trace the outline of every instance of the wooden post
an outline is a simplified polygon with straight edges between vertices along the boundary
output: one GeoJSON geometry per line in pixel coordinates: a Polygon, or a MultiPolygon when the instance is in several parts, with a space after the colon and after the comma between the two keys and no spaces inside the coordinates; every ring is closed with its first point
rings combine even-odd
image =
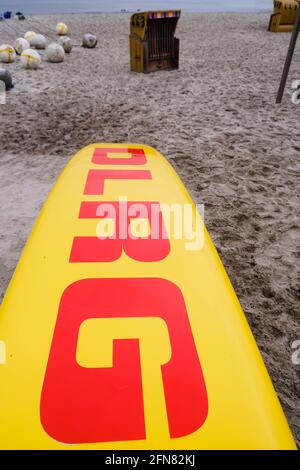
{"type": "Polygon", "coordinates": [[[296,44],[299,32],[300,26],[300,0],[296,0],[299,4],[296,18],[294,26],[287,55],[283,71],[279,88],[276,101],[277,104],[281,103],[286,84],[291,64],[296,44]]]}

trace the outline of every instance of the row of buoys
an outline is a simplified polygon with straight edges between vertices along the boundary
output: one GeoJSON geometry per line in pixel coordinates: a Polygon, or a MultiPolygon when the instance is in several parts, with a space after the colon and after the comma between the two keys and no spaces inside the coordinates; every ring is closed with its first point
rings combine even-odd
{"type": "MultiPolygon", "coordinates": [[[[63,62],[65,57],[65,53],[70,53],[73,46],[71,39],[67,36],[68,28],[64,23],[58,23],[56,27],[56,31],[59,36],[58,43],[53,42],[48,45],[45,35],[35,33],[34,31],[27,31],[24,36],[17,39],[13,45],[6,44],[0,45],[0,62],[7,63],[13,63],[16,59],[16,55],[20,55],[20,62],[23,67],[29,69],[37,69],[40,65],[42,60],[38,50],[45,50],[48,61],[55,63],[63,62]]],[[[90,33],[83,35],[82,46],[86,48],[94,48],[97,44],[97,40],[96,36],[90,33]]]]}
{"type": "MultiPolygon", "coordinates": [[[[16,49],[20,57],[20,61],[23,68],[31,69],[35,69],[39,68],[42,60],[40,54],[36,49],[45,49],[46,55],[49,62],[56,63],[63,62],[65,57],[65,51],[62,45],[55,43],[50,43],[47,47],[46,45],[42,47],[42,42],[39,42],[39,47],[35,49],[31,48],[27,40],[23,38],[18,38],[15,43],[15,47],[5,44],[0,47],[0,61],[4,63],[11,63],[15,61],[16,57],[16,49]]],[[[36,42],[32,41],[33,46],[36,42]]]]}

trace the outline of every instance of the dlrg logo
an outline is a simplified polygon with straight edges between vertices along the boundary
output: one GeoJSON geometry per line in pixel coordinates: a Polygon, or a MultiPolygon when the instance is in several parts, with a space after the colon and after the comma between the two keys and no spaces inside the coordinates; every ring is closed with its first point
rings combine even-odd
{"type": "MultiPolygon", "coordinates": [[[[162,383],[169,437],[178,438],[191,434],[201,427],[207,416],[208,402],[205,384],[183,296],[177,285],[159,277],[140,278],[81,279],[67,287],[61,299],[41,395],[41,422],[46,432],[56,440],[66,443],[88,443],[139,440],[146,439],[146,430],[145,377],[150,381],[162,383]],[[139,331],[146,324],[152,329],[142,339],[139,331]],[[118,324],[131,327],[125,336],[118,324]],[[89,343],[94,345],[91,349],[91,356],[85,352],[89,343]],[[154,329],[157,336],[148,341],[154,329]],[[80,347],[85,337],[85,348],[80,347]],[[154,324],[159,328],[151,328],[154,324]]],[[[70,253],[69,263],[102,263],[114,262],[124,255],[132,262],[154,263],[167,258],[172,250],[164,229],[164,222],[160,216],[160,237],[153,239],[149,236],[134,239],[120,238],[118,229],[111,239],[102,240],[96,237],[74,237],[70,253]]],[[[147,170],[93,170],[88,173],[84,194],[91,195],[103,195],[106,181],[110,179],[151,180],[153,175],[147,170]]],[[[96,149],[92,163],[103,165],[144,165],[148,162],[142,149],[96,149]],[[115,153],[114,159],[108,156],[115,153]]],[[[79,218],[94,218],[99,201],[88,201],[81,204],[79,218]]]]}

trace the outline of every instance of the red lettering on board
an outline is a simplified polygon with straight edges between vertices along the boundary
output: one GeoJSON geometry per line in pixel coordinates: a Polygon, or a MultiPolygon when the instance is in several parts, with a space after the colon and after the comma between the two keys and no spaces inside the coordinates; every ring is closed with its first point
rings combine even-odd
{"type": "Polygon", "coordinates": [[[105,180],[143,180],[152,180],[151,171],[141,170],[100,170],[90,170],[88,175],[84,192],[85,195],[99,195],[103,194],[104,190],[104,184],[105,180]]]}
{"type": "Polygon", "coordinates": [[[113,368],[89,368],[80,366],[76,361],[76,353],[79,329],[84,320],[95,318],[161,317],[168,327],[172,354],[170,361],[160,366],[163,382],[170,437],[179,438],[195,432],[205,421],[208,410],[208,404],[205,384],[182,293],[176,285],[164,279],[85,279],[70,285],[65,291],[61,300],[41,395],[41,422],[46,432],[54,439],[66,443],[88,443],[146,439],[142,385],[141,365],[138,338],[131,338],[113,341],[113,368]]]}
{"type": "Polygon", "coordinates": [[[111,236],[103,239],[89,236],[74,237],[70,258],[70,263],[95,262],[111,262],[120,258],[123,251],[131,258],[137,261],[144,262],[152,262],[159,261],[167,257],[170,252],[170,244],[160,208],[159,202],[100,202],[92,202],[82,202],[79,217],[80,219],[91,218],[103,218],[108,216],[114,218],[115,233],[111,236]],[[130,220],[138,217],[147,218],[150,226],[150,234],[145,237],[136,238],[131,236],[130,229],[130,220]],[[106,207],[113,210],[113,214],[107,214],[106,207]]]}
{"type": "Polygon", "coordinates": [[[147,163],[145,153],[143,149],[125,148],[96,148],[93,155],[92,160],[93,164],[112,165],[143,165],[147,163]],[[131,158],[109,158],[108,155],[110,153],[116,153],[120,154],[122,153],[127,154],[131,154],[131,158]]]}

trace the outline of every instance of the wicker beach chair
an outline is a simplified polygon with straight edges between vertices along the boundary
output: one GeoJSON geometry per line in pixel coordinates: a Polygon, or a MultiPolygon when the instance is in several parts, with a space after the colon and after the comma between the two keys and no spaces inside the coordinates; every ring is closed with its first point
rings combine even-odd
{"type": "Polygon", "coordinates": [[[176,27],[181,13],[180,11],[147,11],[134,14],[131,18],[130,51],[131,61],[131,71],[147,73],[162,70],[177,69],[179,65],[179,40],[175,36],[176,27]]]}

